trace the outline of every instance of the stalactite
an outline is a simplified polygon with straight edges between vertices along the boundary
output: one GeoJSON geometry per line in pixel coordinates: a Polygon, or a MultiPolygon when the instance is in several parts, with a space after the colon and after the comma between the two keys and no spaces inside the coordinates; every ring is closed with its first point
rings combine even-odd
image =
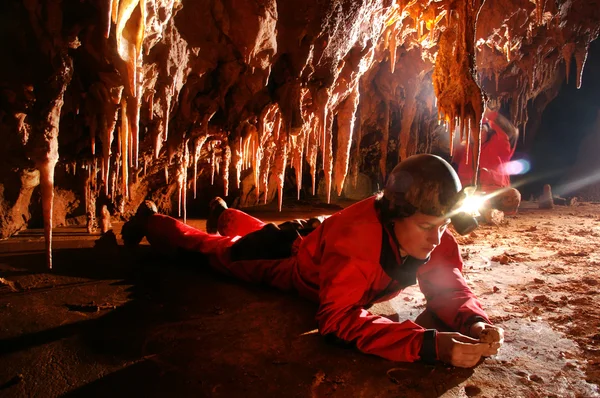
{"type": "Polygon", "coordinates": [[[359,167],[361,156],[361,149],[360,149],[362,137],[362,112],[360,106],[357,110],[357,114],[356,131],[357,129],[356,137],[355,160],[352,164],[353,164],[353,169],[352,173],[353,177],[353,187],[356,188],[358,184],[359,171],[359,167]]]}
{"type": "Polygon", "coordinates": [[[142,46],[146,25],[146,0],[121,0],[118,5],[118,11],[115,32],[118,54],[125,63],[127,72],[128,86],[128,93],[134,98],[137,94],[137,89],[138,67],[141,67],[140,63],[142,50],[142,46]],[[134,10],[139,7],[139,13],[134,14],[134,10]],[[136,20],[130,19],[135,15],[136,20]]]}
{"type": "Polygon", "coordinates": [[[585,64],[588,54],[588,47],[586,43],[585,47],[577,47],[575,51],[575,58],[577,70],[577,76],[576,74],[577,79],[576,86],[579,90],[581,87],[583,72],[585,64]]]}
{"type": "Polygon", "coordinates": [[[163,127],[164,125],[163,134],[163,141],[167,141],[168,137],[168,133],[170,114],[171,97],[169,93],[166,93],[165,104],[163,108],[163,127]]]}
{"type": "MultiPolygon", "coordinates": [[[[271,175],[271,169],[275,161],[277,146],[274,140],[274,136],[270,135],[264,145],[263,158],[261,163],[261,167],[259,171],[259,179],[257,183],[257,190],[259,186],[263,195],[263,203],[266,204],[269,196],[269,179],[271,175]]],[[[257,196],[257,203],[259,202],[259,198],[257,196]]]]}
{"type": "Polygon", "coordinates": [[[323,164],[324,169],[328,160],[326,153],[327,147],[325,144],[327,140],[327,127],[329,116],[329,111],[328,111],[330,96],[331,94],[329,89],[325,88],[320,88],[314,96],[314,105],[317,110],[317,116],[319,123],[319,138],[322,150],[323,164]]]}
{"type": "Polygon", "coordinates": [[[164,122],[162,119],[158,121],[154,145],[154,157],[156,161],[159,157],[161,148],[162,148],[163,139],[164,131],[164,122]]]}
{"type": "MultiPolygon", "coordinates": [[[[482,93],[476,82],[474,57],[471,55],[475,53],[475,38],[474,31],[482,1],[475,1],[461,0],[456,5],[456,10],[461,14],[455,25],[442,32],[438,43],[439,49],[432,78],[434,87],[434,91],[438,100],[438,107],[449,125],[450,133],[455,129],[454,121],[464,103],[465,113],[464,118],[469,119],[474,126],[480,126],[484,106],[482,93]]],[[[477,182],[478,176],[480,145],[480,128],[471,128],[472,134],[472,152],[473,182],[477,182]]],[[[507,32],[507,40],[505,47],[510,60],[510,36],[507,32]]],[[[465,126],[464,119],[460,125],[465,126]]]]}
{"type": "Polygon", "coordinates": [[[300,194],[302,186],[302,176],[303,156],[304,144],[308,133],[305,125],[301,134],[290,138],[292,156],[292,160],[291,162],[295,172],[296,177],[297,195],[297,199],[300,200],[300,194]]]}
{"type": "Polygon", "coordinates": [[[154,90],[150,90],[149,92],[148,99],[148,119],[149,121],[153,121],[154,111],[153,107],[154,103],[154,95],[155,91],[154,90]]]}
{"type": "Polygon", "coordinates": [[[209,149],[211,153],[211,158],[210,162],[211,166],[211,185],[214,185],[214,181],[215,173],[217,165],[216,166],[217,160],[216,153],[216,149],[215,149],[217,141],[211,141],[209,144],[209,149]]]}
{"type": "Polygon", "coordinates": [[[275,154],[274,171],[273,172],[277,182],[278,196],[278,208],[280,212],[282,210],[283,194],[283,190],[285,179],[285,172],[287,163],[288,149],[288,137],[286,131],[280,131],[279,137],[275,154]]]}
{"type": "Polygon", "coordinates": [[[186,193],[187,183],[187,172],[189,164],[189,152],[188,141],[186,138],[178,150],[178,157],[181,159],[177,166],[177,174],[176,179],[178,191],[178,215],[180,218],[183,209],[183,222],[186,223],[187,221],[187,197],[186,193]]]}
{"type": "Polygon", "coordinates": [[[109,38],[110,34],[111,24],[111,18],[113,11],[113,1],[119,1],[117,0],[108,0],[107,3],[107,18],[105,30],[104,35],[105,38],[109,38]]]}
{"type": "Polygon", "coordinates": [[[232,161],[235,166],[235,170],[236,176],[235,174],[236,188],[238,189],[240,188],[241,178],[241,173],[243,166],[243,161],[244,157],[243,150],[243,140],[241,136],[237,141],[235,141],[233,146],[234,150],[232,156],[232,161]]]}
{"type": "Polygon", "coordinates": [[[119,0],[112,0],[111,7],[111,18],[113,23],[115,23],[117,22],[119,6],[119,0]]]}
{"type": "Polygon", "coordinates": [[[165,184],[168,185],[169,183],[169,174],[168,165],[167,163],[164,167],[165,184]]]}
{"type": "Polygon", "coordinates": [[[340,106],[337,116],[337,123],[338,127],[337,136],[338,140],[335,161],[335,185],[338,196],[341,196],[348,170],[348,165],[353,134],[356,110],[358,106],[360,96],[359,94],[358,83],[351,89],[348,96],[340,106]]]}
{"type": "Polygon", "coordinates": [[[232,155],[232,153],[228,143],[224,140],[221,147],[222,155],[222,171],[223,169],[222,175],[224,187],[224,196],[228,196],[229,192],[229,171],[232,155]]]}
{"type": "Polygon", "coordinates": [[[128,107],[127,107],[131,145],[130,152],[131,156],[130,161],[131,166],[136,168],[138,167],[139,145],[139,131],[140,115],[142,103],[142,85],[138,83],[138,91],[136,96],[128,98],[128,107]]]}
{"type": "Polygon", "coordinates": [[[320,132],[319,127],[320,122],[319,122],[318,118],[314,118],[309,132],[309,135],[306,154],[307,160],[309,164],[310,171],[312,183],[312,194],[314,197],[316,190],[317,163],[319,132],[320,132]]]}
{"type": "Polygon", "coordinates": [[[115,198],[116,196],[118,184],[118,180],[120,173],[120,156],[118,153],[115,162],[115,170],[112,174],[111,189],[111,198],[115,198]]]}
{"type": "Polygon", "coordinates": [[[395,69],[396,57],[397,45],[398,47],[397,40],[397,20],[389,27],[390,31],[389,45],[390,61],[390,66],[391,74],[394,74],[395,69]]]}
{"type": "Polygon", "coordinates": [[[417,82],[412,81],[405,84],[405,103],[403,108],[400,134],[399,141],[399,148],[398,152],[399,158],[398,160],[402,160],[413,154],[409,147],[411,128],[417,108],[416,93],[417,95],[417,82]]]}
{"type": "Polygon", "coordinates": [[[128,168],[129,162],[128,158],[129,148],[129,125],[127,115],[127,104],[126,100],[122,100],[121,117],[121,129],[120,131],[121,135],[120,140],[121,143],[120,156],[122,164],[122,191],[124,198],[129,198],[128,179],[128,175],[129,173],[128,168]]]}
{"type": "Polygon", "coordinates": [[[197,190],[197,165],[201,154],[202,148],[209,136],[204,134],[199,137],[197,137],[194,146],[193,163],[194,161],[194,172],[193,187],[194,199],[196,198],[197,190]]]}
{"type": "Polygon", "coordinates": [[[96,115],[92,115],[89,126],[90,139],[90,143],[92,156],[95,156],[96,139],[97,123],[98,123],[96,115]]]}
{"type": "Polygon", "coordinates": [[[48,92],[47,98],[38,98],[39,106],[37,115],[38,121],[32,130],[32,134],[27,143],[30,149],[29,155],[40,173],[40,179],[46,258],[47,267],[52,270],[52,242],[54,183],[55,166],[59,159],[58,146],[58,138],[61,112],[64,102],[65,91],[71,80],[73,67],[71,59],[64,54],[60,54],[60,66],[51,78],[47,88],[48,92]]]}
{"type": "Polygon", "coordinates": [[[326,135],[324,141],[324,154],[325,158],[324,163],[324,168],[325,184],[327,203],[330,203],[331,199],[332,181],[333,162],[332,133],[332,126],[334,117],[332,113],[328,113],[327,120],[325,124],[325,129],[326,135]]]}
{"type": "Polygon", "coordinates": [[[383,120],[381,128],[382,138],[380,142],[380,152],[381,154],[379,162],[380,171],[381,171],[384,182],[387,174],[387,155],[389,143],[389,127],[390,121],[389,119],[390,115],[389,102],[385,100],[382,102],[383,106],[383,113],[382,111],[383,120]]]}

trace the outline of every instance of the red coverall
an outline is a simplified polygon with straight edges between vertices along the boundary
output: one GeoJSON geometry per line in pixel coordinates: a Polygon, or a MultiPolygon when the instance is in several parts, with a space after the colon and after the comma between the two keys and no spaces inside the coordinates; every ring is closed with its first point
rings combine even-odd
{"type": "Polygon", "coordinates": [[[221,232],[231,236],[210,235],[166,216],[156,214],[149,218],[147,237],[151,244],[160,248],[199,251],[207,255],[211,266],[218,270],[249,282],[268,284],[282,290],[296,290],[299,294],[320,304],[317,316],[320,334],[332,334],[345,341],[354,342],[360,351],[396,361],[413,361],[421,359],[419,355],[426,330],[409,320],[399,323],[370,313],[364,308],[375,302],[384,301],[394,297],[404,288],[419,281],[419,285],[427,300],[427,308],[452,329],[467,334],[471,324],[476,321],[490,322],[479,303],[461,275],[462,261],[457,243],[449,232],[445,232],[438,247],[433,252],[428,262],[408,257],[402,263],[396,241],[380,221],[375,204],[375,196],[355,204],[329,217],[322,225],[305,237],[298,237],[294,243],[294,253],[291,257],[275,260],[230,260],[231,246],[242,239],[235,229],[248,232],[266,225],[254,218],[234,209],[227,209],[230,230],[221,232]]]}
{"type": "MultiPolygon", "coordinates": [[[[515,148],[511,148],[508,136],[498,125],[493,122],[496,112],[489,112],[487,121],[495,132],[481,147],[479,168],[480,172],[479,183],[483,192],[490,193],[502,188],[510,186],[510,177],[504,169],[504,165],[510,161],[514,153],[515,148]]],[[[463,186],[472,185],[473,172],[471,154],[469,152],[469,164],[466,163],[465,152],[466,148],[462,147],[457,150],[455,156],[455,161],[458,165],[458,174],[463,186]]]]}

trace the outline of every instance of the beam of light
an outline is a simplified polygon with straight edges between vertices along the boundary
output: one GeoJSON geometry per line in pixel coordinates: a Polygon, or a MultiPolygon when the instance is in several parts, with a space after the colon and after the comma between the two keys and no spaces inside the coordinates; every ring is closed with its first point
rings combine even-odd
{"type": "MultiPolygon", "coordinates": [[[[474,216],[480,215],[480,211],[484,206],[487,201],[508,191],[513,188],[517,188],[535,181],[545,179],[559,173],[559,171],[552,171],[535,176],[531,176],[522,180],[519,182],[503,188],[498,189],[492,192],[483,193],[479,191],[476,191],[476,187],[470,186],[464,188],[465,193],[465,197],[458,208],[452,211],[444,217],[450,218],[462,212],[465,212],[474,216]]],[[[597,174],[598,180],[600,180],[600,173],[597,174]]],[[[529,164],[525,159],[524,163],[529,164]]]]}
{"type": "Polygon", "coordinates": [[[304,336],[313,335],[318,333],[318,329],[313,329],[313,330],[305,332],[301,334],[300,335],[300,336],[304,336]]]}
{"type": "Polygon", "coordinates": [[[592,184],[596,183],[600,181],[600,170],[594,170],[594,171],[581,178],[561,185],[554,189],[554,194],[561,196],[566,196],[592,184]]]}
{"type": "Polygon", "coordinates": [[[483,206],[486,200],[486,196],[478,194],[472,194],[466,196],[461,205],[456,211],[459,212],[463,212],[474,215],[478,215],[480,210],[483,206]]]}
{"type": "Polygon", "coordinates": [[[501,172],[508,175],[520,175],[525,174],[530,171],[531,167],[530,162],[524,159],[517,160],[513,160],[506,163],[502,166],[501,172]]]}

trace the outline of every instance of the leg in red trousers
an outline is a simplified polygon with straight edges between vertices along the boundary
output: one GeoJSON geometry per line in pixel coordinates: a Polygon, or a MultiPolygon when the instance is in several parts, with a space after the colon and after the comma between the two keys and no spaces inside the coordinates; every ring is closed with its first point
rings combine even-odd
{"type": "Polygon", "coordinates": [[[234,209],[228,208],[218,217],[217,227],[218,233],[223,236],[244,236],[249,233],[257,231],[267,225],[258,219],[238,210],[234,209]]]}
{"type": "MultiPolygon", "coordinates": [[[[244,240],[237,236],[228,236],[212,235],[189,226],[173,218],[158,214],[148,217],[146,236],[152,246],[166,253],[175,253],[179,251],[198,252],[207,256],[211,267],[221,272],[252,283],[264,283],[282,290],[293,290],[292,278],[295,267],[295,257],[277,258],[256,258],[257,253],[253,252],[248,255],[247,246],[254,246],[254,240],[252,235],[247,236],[246,243],[239,246],[233,247],[237,242],[244,240]]],[[[240,212],[239,212],[250,219],[257,220],[240,212]]],[[[260,230],[268,232],[269,228],[260,230]]]]}

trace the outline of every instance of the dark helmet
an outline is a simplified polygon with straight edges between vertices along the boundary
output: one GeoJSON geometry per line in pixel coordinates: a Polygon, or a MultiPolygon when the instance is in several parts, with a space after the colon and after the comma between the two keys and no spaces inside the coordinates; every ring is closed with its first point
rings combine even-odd
{"type": "Polygon", "coordinates": [[[429,154],[417,154],[409,157],[398,164],[389,175],[384,191],[384,197],[389,201],[390,207],[394,209],[399,217],[407,217],[418,211],[424,214],[439,217],[449,214],[462,197],[462,187],[458,176],[450,164],[440,157],[429,154]]]}
{"type": "Polygon", "coordinates": [[[457,174],[450,164],[440,157],[429,154],[417,154],[409,157],[398,164],[389,175],[384,191],[385,205],[383,211],[383,217],[389,219],[410,217],[418,211],[424,214],[437,217],[450,217],[456,231],[462,235],[466,234],[474,230],[478,225],[477,219],[470,214],[457,210],[458,205],[466,197],[457,174]]]}

